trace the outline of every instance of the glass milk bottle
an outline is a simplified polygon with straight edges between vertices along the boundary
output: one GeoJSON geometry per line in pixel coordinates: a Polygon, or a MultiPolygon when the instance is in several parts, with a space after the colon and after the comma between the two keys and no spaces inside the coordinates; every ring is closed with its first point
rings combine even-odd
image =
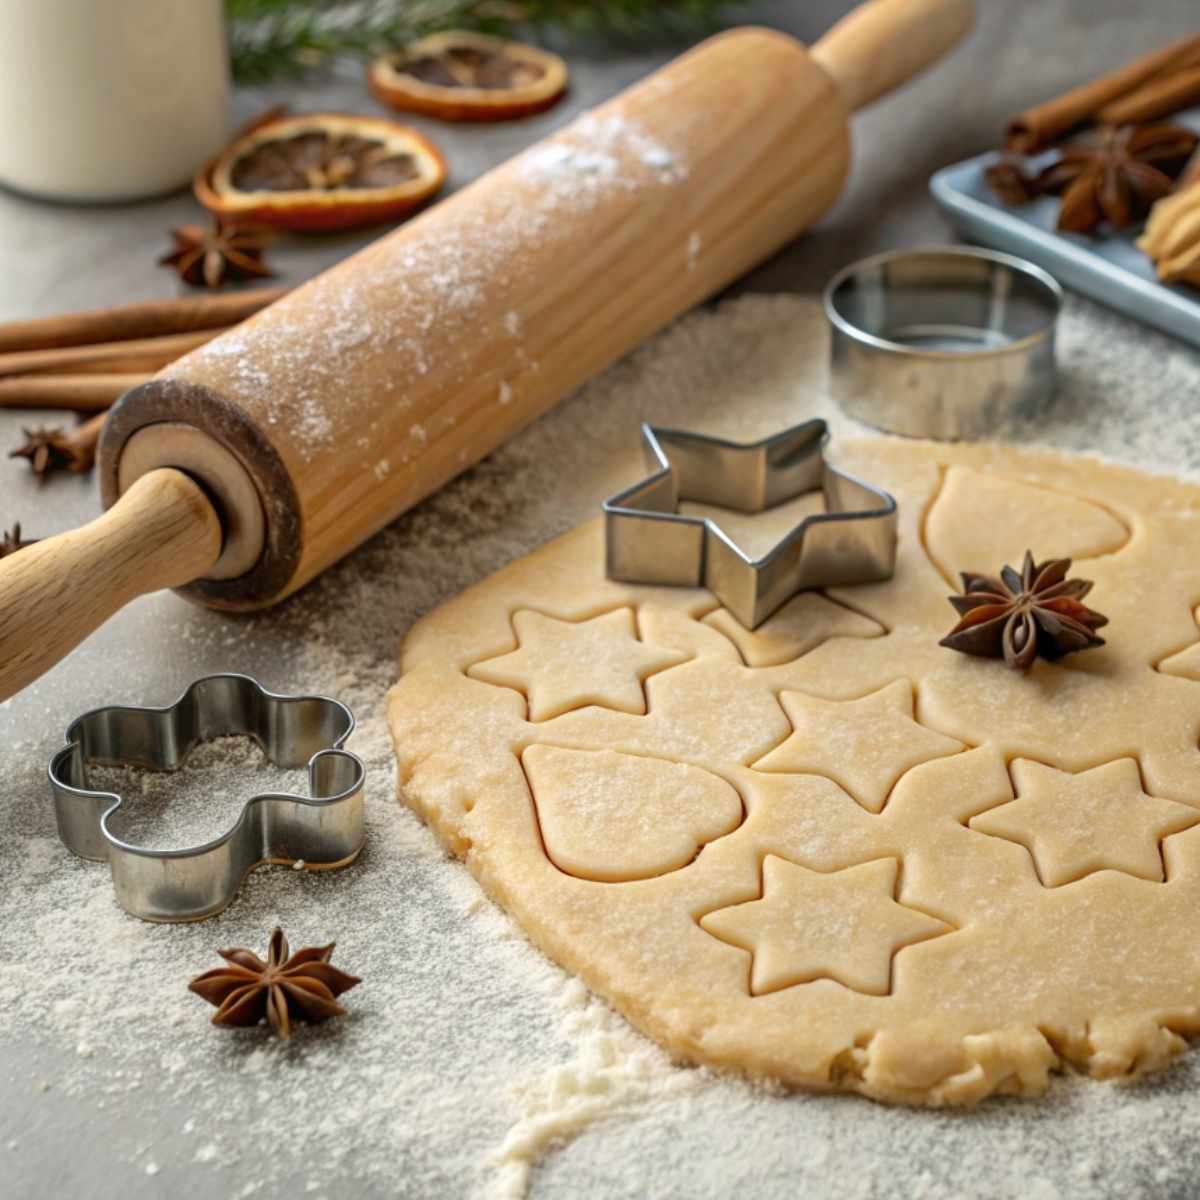
{"type": "Polygon", "coordinates": [[[32,196],[67,201],[120,201],[164,193],[186,184],[200,165],[223,145],[227,130],[228,56],[221,0],[0,0],[0,184],[32,196]]]}

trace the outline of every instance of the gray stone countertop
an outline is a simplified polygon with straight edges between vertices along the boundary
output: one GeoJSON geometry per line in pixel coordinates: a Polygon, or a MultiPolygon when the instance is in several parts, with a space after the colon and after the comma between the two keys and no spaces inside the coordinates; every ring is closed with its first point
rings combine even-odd
{"type": "MultiPolygon", "coordinates": [[[[274,1123],[288,1120],[287,1083],[230,1076],[228,1055],[210,1062],[194,1055],[185,1067],[194,1090],[263,1088],[264,1119],[221,1130],[221,1162],[214,1168],[191,1141],[192,1103],[165,1074],[102,1104],[90,1087],[67,1086],[78,1074],[79,1045],[54,1036],[26,1037],[15,1022],[0,1029],[0,1192],[16,1196],[304,1195],[350,1196],[467,1194],[479,1181],[467,1171],[434,1165],[400,1133],[381,1143],[375,1123],[363,1125],[365,1163],[396,1155],[392,1183],[348,1158],[308,1160],[302,1147],[270,1171],[274,1123]]],[[[943,65],[856,119],[853,173],[844,197],[823,223],[733,288],[732,292],[813,293],[844,263],[877,250],[949,240],[926,190],[932,171],[995,144],[1003,121],[1014,109],[1200,24],[1196,0],[980,0],[979,24],[969,43],[943,65]]],[[[556,1156],[533,1178],[533,1195],[634,1195],[605,1170],[606,1154],[678,1162],[677,1184],[655,1186],[656,1195],[716,1195],[706,1179],[706,1123],[746,1122],[747,1156],[737,1190],[773,1194],[848,1195],[915,1195],[914,1178],[929,1195],[1190,1195],[1195,1151],[1168,1128],[1151,1144],[1123,1149],[1146,1169],[1132,1172],[1138,1185],[1109,1186],[1103,1171],[1073,1170],[1055,1114],[1011,1125],[989,1142],[979,1115],[916,1117],[852,1101],[829,1101],[830,1156],[824,1166],[799,1161],[801,1142],[789,1148],[791,1121],[804,1121],[803,1107],[756,1117],[753,1105],[723,1108],[720,1093],[707,1093],[678,1128],[614,1123],[607,1142],[591,1137],[556,1156]],[[928,1173],[913,1172],[909,1157],[942,1146],[928,1173]],[[955,1157],[992,1166],[972,1181],[954,1168],[955,1157]],[[751,1131],[772,1164],[756,1172],[751,1131]],[[838,1130],[858,1120],[867,1143],[838,1130]],[[1028,1191],[1014,1162],[1034,1175],[1028,1191]]],[[[280,688],[310,686],[298,672],[297,639],[336,602],[338,619],[354,622],[355,588],[317,585],[278,612],[254,618],[252,636],[235,631],[228,618],[194,609],[169,593],[140,600],[0,711],[0,799],[7,817],[0,846],[0,893],[12,888],[30,838],[54,836],[41,771],[69,721],[82,710],[113,699],[165,703],[196,675],[222,669],[245,670],[280,688]]],[[[0,192],[0,321],[172,294],[179,288],[171,274],[155,265],[171,227],[197,217],[198,208],[187,193],[132,206],[85,208],[42,203],[0,192]]],[[[624,51],[573,56],[572,94],[562,106],[527,122],[480,128],[426,125],[447,150],[457,187],[663,62],[670,54],[624,51]]],[[[33,537],[68,529],[99,513],[92,479],[59,476],[39,488],[21,463],[0,460],[0,525],[19,519],[33,537]]],[[[239,91],[236,112],[244,118],[281,99],[301,110],[324,108],[378,111],[352,72],[343,79],[239,91]]],[[[505,481],[485,464],[458,483],[453,509],[430,502],[384,539],[442,538],[464,507],[486,511],[505,481]]],[[[362,236],[287,239],[272,254],[285,282],[302,281],[359,246],[362,236]]],[[[813,41],[847,5],[841,0],[746,5],[746,15],[813,41]]],[[[0,960],[27,952],[45,914],[12,891],[4,900],[22,913],[0,924],[0,960]]],[[[448,1054],[475,1052],[455,1046],[456,1007],[448,998],[412,1036],[445,1041],[448,1054]]],[[[459,570],[440,585],[446,596],[488,573],[498,552],[464,554],[459,570]]],[[[500,1026],[535,1007],[515,981],[494,997],[500,1026]]],[[[383,542],[353,554],[340,582],[369,578],[383,542]]],[[[8,447],[36,414],[0,411],[0,447],[8,447]]],[[[1190,1069],[1167,1085],[1183,1110],[1196,1105],[1190,1069]]],[[[1129,321],[1105,316],[1111,336],[1139,343],[1145,334],[1129,321]]],[[[534,528],[515,540],[532,547],[552,530],[534,528]]],[[[469,939],[477,933],[445,954],[487,955],[469,939]]],[[[447,1112],[444,1138],[470,1137],[447,1112]]],[[[392,647],[381,647],[379,671],[391,675],[392,647]]],[[[229,944],[215,932],[194,944],[229,944]]],[[[429,871],[461,870],[433,858],[429,871]]],[[[57,943],[47,934],[45,954],[53,957],[57,943]]]]}

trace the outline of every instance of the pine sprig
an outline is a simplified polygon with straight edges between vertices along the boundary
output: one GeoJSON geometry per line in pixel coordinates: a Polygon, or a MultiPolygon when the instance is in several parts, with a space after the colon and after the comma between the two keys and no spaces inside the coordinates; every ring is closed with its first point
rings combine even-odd
{"type": "Polygon", "coordinates": [[[364,58],[442,29],[461,29],[512,35],[524,30],[551,30],[575,37],[608,37],[624,40],[661,41],[713,27],[722,11],[735,7],[733,0],[226,0],[234,77],[241,83],[259,83],[279,75],[294,76],[343,58],[364,58]]]}

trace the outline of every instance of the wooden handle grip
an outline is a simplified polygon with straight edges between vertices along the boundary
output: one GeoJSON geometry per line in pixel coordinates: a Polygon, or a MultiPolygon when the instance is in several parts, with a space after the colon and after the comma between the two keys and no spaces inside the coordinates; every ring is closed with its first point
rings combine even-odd
{"type": "Polygon", "coordinates": [[[949,50],[973,25],[974,13],[972,0],[870,0],[849,13],[812,48],[812,56],[835,78],[848,111],[859,110],[921,72],[949,50]]]}
{"type": "Polygon", "coordinates": [[[123,605],[145,593],[186,583],[209,569],[220,554],[222,537],[219,520],[203,491],[187,476],[172,469],[159,469],[140,478],[111,510],[84,527],[32,545],[0,561],[0,701],[7,699],[54,664],[123,605]]]}

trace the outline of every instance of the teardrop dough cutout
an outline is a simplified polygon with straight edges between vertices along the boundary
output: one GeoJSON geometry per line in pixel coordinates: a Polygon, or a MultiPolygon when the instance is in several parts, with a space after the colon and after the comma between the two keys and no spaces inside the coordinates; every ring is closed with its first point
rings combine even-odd
{"type": "Polygon", "coordinates": [[[741,795],[726,781],[704,769],[681,763],[608,751],[581,751],[534,744],[522,756],[548,856],[560,870],[577,877],[602,882],[618,882],[652,878],[688,865],[704,845],[735,830],[743,820],[741,795]]]}
{"type": "Polygon", "coordinates": [[[946,469],[942,487],[928,515],[924,534],[928,552],[945,578],[956,586],[961,572],[995,574],[1004,563],[1018,568],[1027,549],[1040,561],[1065,557],[1078,560],[1114,553],[1129,541],[1130,531],[1104,507],[1088,500],[1026,482],[954,464],[946,469]]]}

